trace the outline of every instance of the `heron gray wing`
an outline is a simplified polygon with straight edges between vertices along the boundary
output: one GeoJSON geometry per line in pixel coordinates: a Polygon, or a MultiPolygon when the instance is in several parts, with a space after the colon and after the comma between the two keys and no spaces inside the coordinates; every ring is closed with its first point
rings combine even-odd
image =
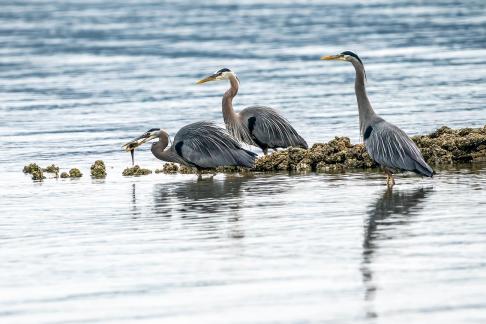
{"type": "Polygon", "coordinates": [[[286,119],[276,110],[270,107],[258,106],[254,106],[243,109],[240,114],[243,123],[247,123],[249,131],[254,141],[261,147],[275,148],[280,147],[284,148],[292,146],[297,147],[308,148],[306,141],[300,136],[287,119],[286,119]]]}
{"type": "Polygon", "coordinates": [[[252,167],[256,157],[255,153],[243,149],[239,143],[228,134],[226,130],[210,122],[197,122],[185,126],[179,130],[174,139],[173,148],[182,158],[194,166],[201,168],[214,168],[220,166],[235,166],[252,167]]]}
{"type": "Polygon", "coordinates": [[[406,133],[396,126],[383,120],[381,120],[376,123],[368,126],[365,130],[364,135],[364,142],[367,150],[372,159],[382,166],[391,169],[412,171],[429,177],[433,175],[433,170],[425,161],[419,149],[413,141],[408,137],[406,133]]]}

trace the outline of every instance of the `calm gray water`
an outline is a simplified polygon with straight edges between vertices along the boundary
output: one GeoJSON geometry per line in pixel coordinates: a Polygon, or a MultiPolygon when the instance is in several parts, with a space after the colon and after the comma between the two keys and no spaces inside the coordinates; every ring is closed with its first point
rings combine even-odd
{"type": "MultiPolygon", "coordinates": [[[[235,107],[262,104],[278,107],[311,144],[344,135],[357,142],[359,135],[353,83],[354,72],[350,63],[318,61],[320,56],[352,49],[362,56],[367,69],[369,94],[377,111],[412,135],[429,132],[445,124],[453,127],[480,126],[486,124],[486,3],[482,1],[304,1],[297,3],[282,1],[206,1],[200,4],[195,1],[1,1],[0,5],[0,222],[0,323],[86,323],[90,322],[219,323],[467,323],[486,323],[486,164],[466,165],[443,169],[431,180],[405,174],[397,178],[398,185],[391,192],[385,188],[383,174],[370,172],[335,174],[259,174],[251,176],[219,175],[199,181],[192,175],[153,175],[137,178],[123,178],[120,171],[131,163],[129,155],[119,150],[122,144],[150,127],[165,127],[172,135],[185,124],[202,119],[222,122],[220,99],[227,86],[226,82],[197,86],[195,81],[224,66],[236,71],[242,83],[235,107]],[[47,179],[44,183],[34,183],[20,172],[23,165],[34,161],[44,165],[57,163],[65,170],[79,166],[86,176],[78,180],[47,179]],[[101,158],[107,163],[109,176],[104,180],[89,179],[89,164],[101,158]]],[[[162,166],[145,147],[135,154],[139,164],[153,169],[162,166]]]]}

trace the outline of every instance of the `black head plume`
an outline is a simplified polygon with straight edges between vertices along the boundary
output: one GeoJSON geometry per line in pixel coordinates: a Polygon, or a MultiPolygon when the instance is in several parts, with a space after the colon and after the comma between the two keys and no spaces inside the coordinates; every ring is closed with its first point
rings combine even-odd
{"type": "Polygon", "coordinates": [[[355,58],[363,65],[363,63],[361,59],[360,59],[358,55],[353,52],[349,51],[345,51],[340,54],[351,56],[355,58]]]}
{"type": "Polygon", "coordinates": [[[217,73],[220,74],[224,72],[231,72],[231,70],[227,68],[223,68],[219,70],[218,69],[217,73]]]}
{"type": "Polygon", "coordinates": [[[153,128],[151,129],[150,129],[146,132],[148,133],[155,132],[153,131],[158,131],[161,129],[159,128],[153,128]]]}

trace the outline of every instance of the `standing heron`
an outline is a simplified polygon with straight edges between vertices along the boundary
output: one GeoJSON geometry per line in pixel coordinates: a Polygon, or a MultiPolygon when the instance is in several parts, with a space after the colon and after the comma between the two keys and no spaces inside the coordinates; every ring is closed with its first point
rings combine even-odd
{"type": "Polygon", "coordinates": [[[366,149],[373,160],[380,164],[387,176],[387,185],[392,187],[395,183],[393,173],[400,170],[412,171],[423,176],[432,177],[434,173],[432,169],[425,161],[420,151],[416,145],[407,135],[404,131],[380,117],[374,112],[366,92],[365,85],[366,74],[362,60],[354,52],[346,51],[337,55],[325,56],[321,57],[322,60],[335,60],[351,62],[356,70],[355,91],[357,99],[359,114],[360,131],[362,135],[366,149]]]}
{"type": "Polygon", "coordinates": [[[196,122],[182,127],[176,134],[172,143],[168,149],[170,138],[167,132],[158,128],[151,129],[123,146],[126,151],[131,151],[137,147],[155,138],[160,140],[153,143],[151,147],[151,151],[156,158],[168,162],[173,162],[190,167],[196,167],[199,173],[201,170],[215,168],[219,166],[239,166],[247,168],[253,167],[257,154],[242,148],[240,144],[234,139],[223,129],[210,122],[196,122]]]}
{"type": "Polygon", "coordinates": [[[218,80],[229,80],[230,84],[230,89],[223,95],[222,106],[223,116],[226,127],[230,134],[238,140],[247,144],[260,147],[266,156],[269,148],[275,150],[279,148],[295,147],[308,148],[306,141],[301,137],[288,121],[273,108],[261,106],[254,106],[248,107],[238,112],[234,111],[232,102],[234,97],[237,95],[239,87],[239,80],[234,72],[226,68],[224,68],[211,75],[198,81],[197,84],[218,80]]]}

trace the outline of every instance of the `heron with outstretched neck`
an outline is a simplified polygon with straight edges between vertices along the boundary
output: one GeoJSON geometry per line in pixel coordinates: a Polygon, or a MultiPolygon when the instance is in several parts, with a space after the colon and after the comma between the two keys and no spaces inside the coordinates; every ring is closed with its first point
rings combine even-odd
{"type": "Polygon", "coordinates": [[[238,166],[248,168],[253,167],[257,154],[242,148],[240,144],[228,134],[226,130],[210,122],[196,122],[182,127],[175,136],[169,147],[170,136],[165,130],[154,128],[122,146],[124,150],[132,152],[136,148],[153,139],[158,138],[159,140],[152,143],[151,150],[152,154],[157,158],[164,161],[178,163],[185,166],[197,168],[198,172],[207,169],[212,169],[221,166],[238,166]]]}
{"type": "Polygon", "coordinates": [[[287,120],[276,110],[272,108],[263,106],[254,106],[248,107],[236,113],[233,108],[233,99],[237,95],[239,87],[239,80],[235,73],[227,68],[224,68],[197,82],[199,84],[219,80],[229,80],[230,85],[230,89],[225,92],[223,97],[222,104],[223,118],[227,129],[231,135],[241,142],[260,147],[266,156],[268,149],[272,149],[292,147],[308,148],[306,141],[302,138],[287,120]]]}
{"type": "Polygon", "coordinates": [[[392,187],[395,183],[393,173],[399,170],[413,171],[418,174],[428,177],[432,177],[434,173],[433,169],[426,163],[419,149],[403,130],[385,120],[375,113],[368,97],[365,86],[366,75],[362,60],[354,53],[350,51],[346,51],[337,55],[323,56],[321,60],[331,60],[346,61],[352,63],[356,71],[355,90],[358,106],[360,130],[365,146],[371,158],[379,164],[383,169],[387,176],[387,185],[392,187]]]}

